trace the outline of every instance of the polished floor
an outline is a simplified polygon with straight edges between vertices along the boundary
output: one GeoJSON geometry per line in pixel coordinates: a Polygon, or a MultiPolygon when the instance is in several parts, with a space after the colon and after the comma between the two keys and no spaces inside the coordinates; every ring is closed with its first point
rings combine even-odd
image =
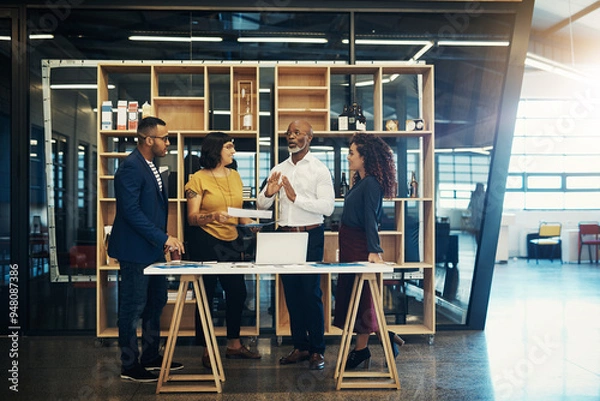
{"type": "MultiPolygon", "coordinates": [[[[592,264],[564,264],[541,261],[539,265],[521,260],[513,260],[506,264],[496,265],[486,327],[484,331],[439,331],[432,346],[424,336],[408,336],[397,360],[402,389],[398,390],[336,390],[332,377],[339,338],[329,337],[325,371],[309,371],[306,362],[296,366],[281,366],[276,362],[291,349],[286,339],[280,347],[273,336],[261,336],[255,345],[264,356],[260,361],[223,360],[226,377],[222,394],[155,394],[155,384],[140,384],[121,381],[119,377],[118,348],[113,344],[99,346],[92,336],[48,337],[28,337],[19,339],[19,394],[9,392],[7,380],[3,377],[0,400],[245,400],[425,400],[430,401],[453,400],[534,400],[547,401],[570,400],[600,400],[600,266],[592,264]]],[[[176,359],[184,363],[186,372],[202,372],[200,365],[201,348],[183,341],[176,349],[176,359]]],[[[373,369],[381,368],[384,363],[381,348],[374,337],[371,343],[373,369]]],[[[4,351],[9,340],[2,338],[0,342],[4,351]]]]}

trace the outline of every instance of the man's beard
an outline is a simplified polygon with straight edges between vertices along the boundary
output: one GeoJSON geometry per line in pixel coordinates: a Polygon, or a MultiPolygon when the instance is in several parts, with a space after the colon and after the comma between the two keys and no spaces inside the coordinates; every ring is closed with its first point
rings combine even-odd
{"type": "Polygon", "coordinates": [[[298,153],[305,149],[307,145],[305,142],[304,146],[300,147],[296,146],[297,147],[292,148],[288,146],[288,149],[289,153],[294,154],[298,153]]]}

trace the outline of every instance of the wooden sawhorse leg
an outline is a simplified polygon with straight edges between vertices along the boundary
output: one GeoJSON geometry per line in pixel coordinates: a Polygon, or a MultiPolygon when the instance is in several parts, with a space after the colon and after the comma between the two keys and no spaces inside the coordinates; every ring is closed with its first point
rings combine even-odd
{"type": "Polygon", "coordinates": [[[214,329],[202,277],[194,275],[181,275],[180,282],[164,353],[163,362],[156,390],[156,394],[163,392],[222,392],[221,384],[225,379],[222,363],[218,350],[214,329]],[[192,283],[207,347],[212,369],[211,374],[170,374],[169,368],[172,362],[174,350],[177,339],[187,291],[190,283],[192,283]],[[184,382],[211,381],[215,384],[193,384],[177,385],[168,382],[184,382]]]}
{"type": "Polygon", "coordinates": [[[395,361],[391,344],[387,331],[387,327],[382,305],[378,278],[376,273],[360,273],[355,275],[355,279],[350,299],[349,310],[349,314],[346,319],[344,328],[334,376],[336,380],[336,389],[347,388],[391,388],[400,389],[400,384],[395,361]],[[360,372],[356,371],[346,372],[345,367],[350,349],[352,332],[356,321],[359,303],[363,288],[365,283],[369,286],[375,307],[376,317],[379,329],[381,334],[380,336],[383,346],[386,363],[388,368],[388,372],[360,372]],[[374,378],[384,378],[387,380],[371,380],[374,378]],[[357,379],[370,379],[368,380],[355,380],[357,379]]]}

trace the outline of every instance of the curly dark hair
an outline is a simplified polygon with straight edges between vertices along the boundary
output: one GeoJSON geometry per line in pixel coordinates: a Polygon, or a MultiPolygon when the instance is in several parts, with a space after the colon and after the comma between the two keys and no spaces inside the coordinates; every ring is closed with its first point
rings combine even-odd
{"type": "MultiPolygon", "coordinates": [[[[383,189],[384,197],[389,198],[395,197],[397,188],[396,173],[396,168],[392,151],[388,144],[379,137],[372,134],[360,133],[356,133],[350,138],[349,146],[355,144],[358,152],[364,159],[364,163],[365,173],[374,177],[379,182],[383,189]]],[[[356,184],[360,179],[358,172],[354,172],[353,183],[356,184]]]]}
{"type": "Polygon", "coordinates": [[[233,138],[222,132],[211,132],[203,139],[201,147],[201,153],[199,162],[201,167],[211,169],[215,168],[221,161],[221,154],[224,144],[228,142],[233,142],[233,138]]]}

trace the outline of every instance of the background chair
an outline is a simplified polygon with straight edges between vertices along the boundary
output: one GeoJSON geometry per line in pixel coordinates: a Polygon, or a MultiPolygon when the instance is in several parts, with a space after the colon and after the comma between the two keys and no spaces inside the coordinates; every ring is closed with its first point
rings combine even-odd
{"type": "Polygon", "coordinates": [[[581,262],[581,257],[582,247],[586,244],[588,247],[590,264],[592,260],[596,263],[598,263],[598,251],[600,244],[600,226],[598,222],[595,222],[579,222],[579,243],[578,264],[582,263],[581,262]],[[592,258],[592,253],[590,248],[595,247],[595,251],[594,258],[592,258]]]}
{"type": "Polygon", "coordinates": [[[537,238],[534,238],[530,240],[536,260],[539,265],[540,248],[550,247],[550,260],[553,260],[556,248],[560,250],[561,242],[561,223],[550,223],[544,222],[540,224],[537,238]]]}

